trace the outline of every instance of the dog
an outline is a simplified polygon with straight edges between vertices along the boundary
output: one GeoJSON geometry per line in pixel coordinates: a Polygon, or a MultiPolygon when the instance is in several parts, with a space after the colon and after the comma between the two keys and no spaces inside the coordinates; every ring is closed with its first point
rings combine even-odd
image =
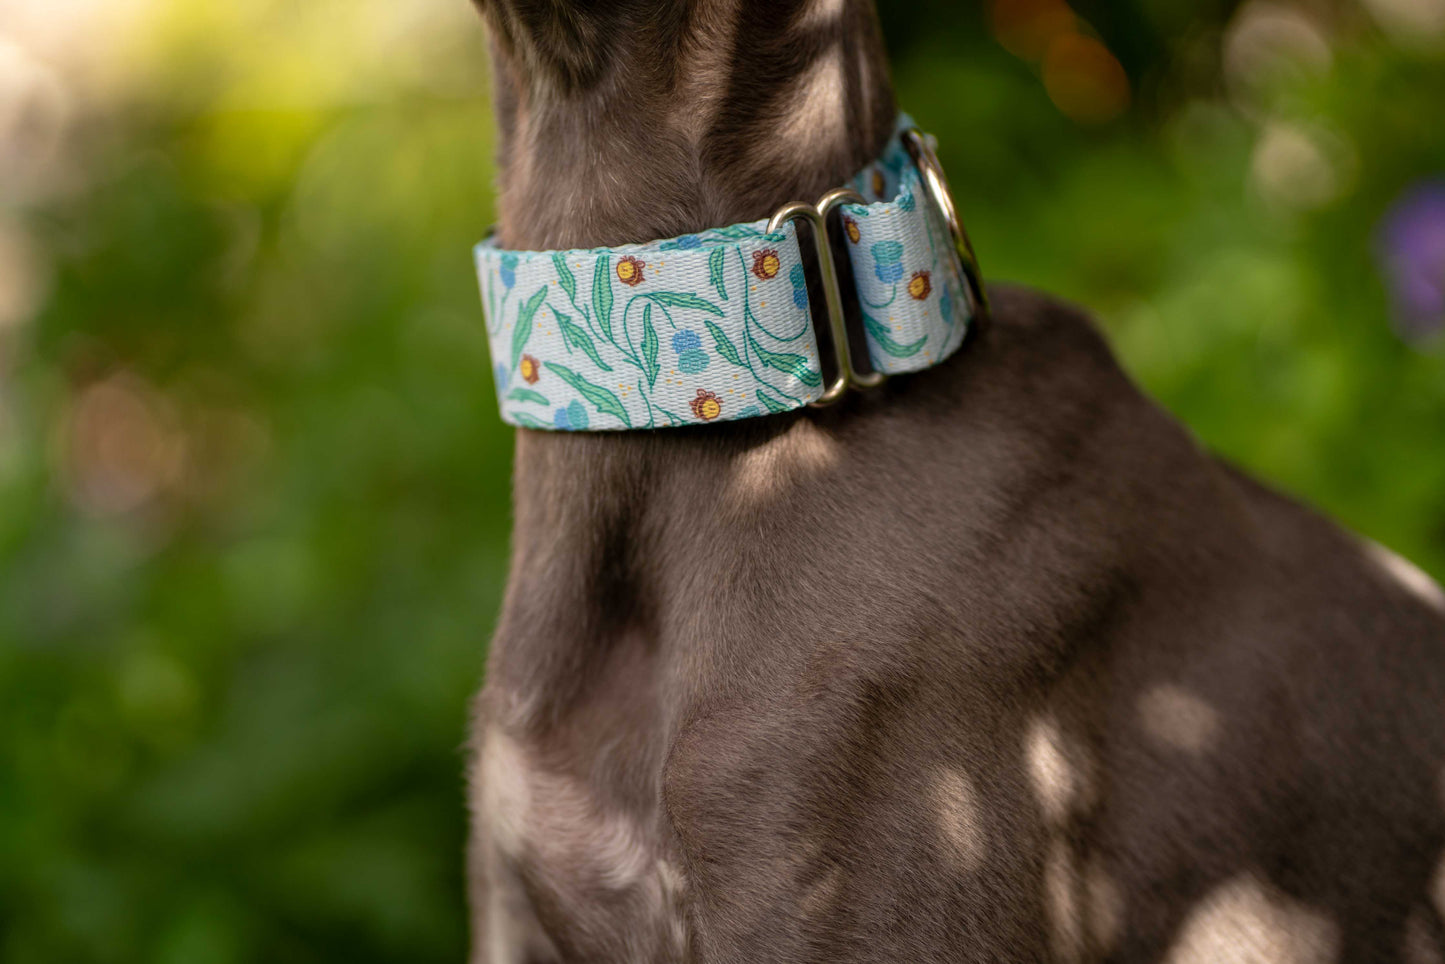
{"type": "MultiPolygon", "coordinates": [[[[944,363],[822,408],[701,427],[609,433],[518,432],[511,574],[475,714],[471,755],[469,882],[475,963],[632,962],[1442,962],[1445,951],[1445,593],[1409,563],[1338,528],[1209,455],[1131,384],[1088,319],[1075,309],[1025,289],[992,287],[992,321],[944,363]]],[[[500,245],[529,250],[615,246],[763,217],[795,197],[815,197],[861,170],[892,134],[896,110],[875,12],[864,0],[478,0],[490,34],[500,155],[500,245]]]]}

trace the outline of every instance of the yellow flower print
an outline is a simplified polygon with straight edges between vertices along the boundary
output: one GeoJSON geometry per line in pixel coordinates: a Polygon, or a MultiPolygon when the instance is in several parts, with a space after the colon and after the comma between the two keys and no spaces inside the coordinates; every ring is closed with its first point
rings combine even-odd
{"type": "Polygon", "coordinates": [[[536,384],[540,377],[540,368],[538,360],[534,357],[528,354],[524,354],[521,359],[519,367],[522,378],[529,384],[536,384]]]}
{"type": "Polygon", "coordinates": [[[777,250],[772,249],[753,252],[754,263],[752,267],[753,274],[762,280],[769,280],[777,276],[781,267],[781,262],[777,250]]]}
{"type": "Polygon", "coordinates": [[[931,276],[929,271],[919,271],[913,275],[908,286],[908,293],[916,300],[926,300],[931,292],[931,276]]]}
{"type": "Polygon", "coordinates": [[[630,286],[636,286],[644,281],[643,271],[646,263],[632,256],[624,256],[617,265],[616,273],[620,281],[630,286]]]}
{"type": "Polygon", "coordinates": [[[861,239],[861,232],[858,224],[853,218],[846,218],[844,223],[845,225],[845,231],[850,242],[857,245],[861,239]]]}
{"type": "Polygon", "coordinates": [[[721,400],[712,392],[699,388],[696,397],[689,403],[694,415],[698,418],[707,421],[715,420],[721,413],[721,400]]]}

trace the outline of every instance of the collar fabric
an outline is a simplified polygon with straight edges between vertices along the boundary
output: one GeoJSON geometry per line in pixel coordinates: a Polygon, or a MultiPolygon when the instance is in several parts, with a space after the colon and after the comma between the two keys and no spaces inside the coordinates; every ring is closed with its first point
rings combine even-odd
{"type": "MultiPolygon", "coordinates": [[[[503,250],[491,238],[475,246],[475,256],[502,419],[532,429],[591,431],[661,428],[762,416],[802,408],[825,392],[800,248],[794,223],[770,235],[765,220],[704,231],[664,241],[610,248],[543,252],[503,250]]],[[[873,370],[888,374],[914,371],[942,362],[962,344],[971,318],[964,280],[944,219],[928,200],[917,169],[896,133],[880,158],[849,182],[870,204],[843,206],[844,227],[873,370]]],[[[899,119],[898,134],[913,126],[906,114],[899,119]]]]}

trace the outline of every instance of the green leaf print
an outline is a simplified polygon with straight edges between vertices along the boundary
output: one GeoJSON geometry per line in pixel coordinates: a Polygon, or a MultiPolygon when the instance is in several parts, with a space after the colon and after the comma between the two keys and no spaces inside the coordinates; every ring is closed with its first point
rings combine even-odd
{"type": "Polygon", "coordinates": [[[866,329],[876,344],[885,352],[894,357],[903,358],[910,357],[918,352],[926,342],[927,338],[926,334],[915,342],[908,344],[901,344],[893,339],[888,327],[865,313],[863,317],[866,329]]]}
{"type": "Polygon", "coordinates": [[[545,300],[548,288],[544,285],[536,291],[520,309],[513,331],[511,361],[511,368],[516,369],[533,329],[533,320],[537,311],[545,300]]]}
{"type": "Polygon", "coordinates": [[[764,365],[792,375],[803,383],[811,387],[818,387],[821,383],[821,375],[809,367],[807,361],[803,356],[791,353],[776,353],[763,348],[750,333],[748,339],[750,346],[764,365]]]}
{"type": "Polygon", "coordinates": [[[720,317],[724,316],[724,311],[713,303],[691,293],[671,292],[658,292],[644,296],[665,307],[701,310],[707,311],[720,317]]]}
{"type": "Polygon", "coordinates": [[[507,394],[507,399],[520,402],[529,402],[549,406],[550,403],[546,397],[539,392],[529,389],[519,387],[514,389],[507,394]]]}
{"type": "Polygon", "coordinates": [[[712,229],[709,233],[733,239],[751,238],[761,236],[763,232],[749,225],[733,225],[722,228],[712,229]]]}
{"type": "Polygon", "coordinates": [[[789,411],[790,407],[781,401],[773,398],[761,390],[758,390],[757,397],[770,412],[777,413],[789,411]]]}
{"type": "Polygon", "coordinates": [[[603,255],[596,260],[594,271],[592,296],[596,319],[608,340],[615,342],[612,331],[612,311],[614,302],[611,281],[611,269],[609,256],[603,255]]]}
{"type": "Polygon", "coordinates": [[[644,309],[643,318],[643,331],[642,352],[647,380],[649,389],[653,387],[660,368],[658,361],[659,339],[651,319],[652,307],[649,303],[644,309]]]}
{"type": "Polygon", "coordinates": [[[705,320],[704,322],[710,335],[712,336],[717,352],[725,358],[732,364],[741,367],[746,367],[736,347],[720,327],[710,320],[705,320]]]}
{"type": "Polygon", "coordinates": [[[625,408],[614,393],[589,381],[565,366],[552,362],[545,362],[545,366],[590,402],[600,413],[613,415],[621,421],[625,427],[631,428],[631,423],[625,408]]]}
{"type": "Polygon", "coordinates": [[[565,256],[561,253],[554,253],[552,258],[559,282],[567,294],[569,299],[575,302],[576,292],[576,282],[574,276],[566,263],[565,256]]]}
{"type": "Polygon", "coordinates": [[[529,428],[546,430],[554,427],[526,413],[522,412],[510,412],[509,417],[521,425],[529,428]]]}
{"type": "Polygon", "coordinates": [[[607,371],[613,370],[602,359],[589,333],[583,328],[575,323],[568,315],[553,308],[553,314],[557,318],[564,342],[569,346],[578,348],[587,354],[592,361],[602,370],[607,371]]]}
{"type": "Polygon", "coordinates": [[[725,257],[727,249],[719,246],[712,251],[709,260],[711,283],[722,300],[727,301],[728,297],[725,285],[724,270],[725,257]]]}

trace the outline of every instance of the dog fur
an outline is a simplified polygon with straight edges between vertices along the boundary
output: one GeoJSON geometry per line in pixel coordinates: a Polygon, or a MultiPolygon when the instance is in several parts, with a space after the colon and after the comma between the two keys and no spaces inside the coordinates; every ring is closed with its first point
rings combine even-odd
{"type": "MultiPolygon", "coordinates": [[[[946,363],[825,409],[693,429],[599,434],[518,431],[512,571],[476,714],[471,778],[474,962],[1113,962],[1445,962],[1445,594],[1407,562],[1345,532],[1212,458],[1129,382],[1088,320],[1072,308],[1025,290],[994,287],[994,322],[946,363]]],[[[839,184],[875,155],[890,133],[894,106],[874,12],[865,0],[486,0],[501,138],[502,242],[514,248],[613,246],[754,218],[839,184]]]]}

